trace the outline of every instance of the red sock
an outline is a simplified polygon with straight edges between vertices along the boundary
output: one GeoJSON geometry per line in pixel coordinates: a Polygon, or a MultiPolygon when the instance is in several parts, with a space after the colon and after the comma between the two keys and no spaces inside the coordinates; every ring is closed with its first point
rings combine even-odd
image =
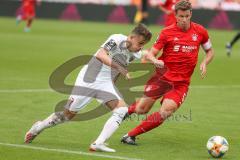
{"type": "Polygon", "coordinates": [[[128,111],[129,116],[130,115],[135,112],[135,107],[136,109],[137,102],[134,102],[133,104],[129,106],[128,111]]]}
{"type": "Polygon", "coordinates": [[[129,136],[134,136],[134,137],[141,134],[149,131],[157,127],[161,124],[162,124],[164,120],[161,116],[159,112],[155,112],[153,113],[146,118],[146,120],[142,121],[141,124],[136,127],[129,132],[128,133],[129,136]]]}

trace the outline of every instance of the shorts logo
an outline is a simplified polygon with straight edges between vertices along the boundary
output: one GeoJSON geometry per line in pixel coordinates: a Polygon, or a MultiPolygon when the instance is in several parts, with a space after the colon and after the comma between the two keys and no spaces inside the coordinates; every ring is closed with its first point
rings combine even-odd
{"type": "Polygon", "coordinates": [[[150,84],[148,87],[147,85],[146,91],[148,92],[152,90],[152,86],[150,84]]]}

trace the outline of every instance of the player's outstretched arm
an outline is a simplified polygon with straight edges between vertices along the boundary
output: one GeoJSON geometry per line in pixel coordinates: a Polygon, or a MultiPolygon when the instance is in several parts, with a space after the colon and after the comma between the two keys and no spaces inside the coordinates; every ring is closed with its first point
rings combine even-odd
{"type": "Polygon", "coordinates": [[[124,76],[128,79],[130,79],[131,78],[128,72],[128,70],[127,70],[123,67],[117,63],[113,61],[112,60],[109,56],[108,53],[108,51],[103,48],[101,48],[97,51],[96,58],[106,65],[110,66],[112,68],[116,69],[124,76]]]}
{"type": "Polygon", "coordinates": [[[41,1],[43,0],[39,0],[35,1],[38,3],[36,3],[38,7],[39,6],[41,5],[41,1]]]}
{"type": "Polygon", "coordinates": [[[153,47],[145,54],[144,54],[142,62],[143,61],[148,61],[153,64],[157,67],[159,68],[163,68],[164,66],[164,62],[161,60],[159,60],[155,57],[158,55],[159,51],[159,50],[153,47]]]}
{"type": "Polygon", "coordinates": [[[201,77],[202,79],[205,78],[207,71],[207,65],[211,62],[214,57],[214,52],[212,48],[206,51],[204,52],[206,52],[206,56],[205,57],[201,63],[200,65],[201,77]]]}
{"type": "Polygon", "coordinates": [[[172,12],[172,11],[167,9],[164,7],[160,5],[159,8],[160,10],[166,14],[171,14],[172,12]]]}

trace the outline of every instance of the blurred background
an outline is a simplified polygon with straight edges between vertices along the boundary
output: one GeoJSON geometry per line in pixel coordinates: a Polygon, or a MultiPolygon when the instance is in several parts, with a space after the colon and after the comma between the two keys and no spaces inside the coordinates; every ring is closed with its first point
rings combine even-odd
{"type": "MultiPolygon", "coordinates": [[[[135,15],[138,8],[141,8],[141,0],[41,0],[41,5],[36,6],[36,17],[39,18],[62,19],[66,20],[83,21],[96,21],[124,23],[130,23],[134,22],[135,15]]],[[[240,7],[240,0],[191,0],[194,10],[193,21],[200,23],[206,27],[224,29],[238,29],[240,26],[240,13],[239,15],[240,7]]],[[[147,7],[148,17],[147,23],[151,24],[164,25],[164,13],[158,8],[162,4],[167,0],[147,0],[147,7]]],[[[0,16],[15,16],[21,12],[20,0],[1,0],[0,5],[0,16]]]]}
{"type": "MultiPolygon", "coordinates": [[[[44,159],[59,160],[102,160],[104,157],[93,157],[94,155],[88,152],[89,144],[95,139],[109,115],[103,116],[90,121],[68,124],[47,130],[26,148],[23,139],[26,132],[33,123],[44,118],[54,111],[57,103],[68,98],[69,95],[56,92],[49,87],[49,77],[56,68],[72,58],[83,55],[93,55],[96,51],[111,34],[121,33],[127,35],[138,22],[145,16],[145,22],[153,34],[152,40],[146,45],[145,49],[150,48],[153,44],[165,23],[166,13],[163,8],[174,9],[168,6],[168,0],[55,0],[43,0],[39,3],[28,0],[24,3],[18,0],[0,0],[0,100],[1,108],[0,125],[0,159],[9,160],[40,160],[44,159]],[[78,151],[86,155],[61,153],[29,149],[33,147],[68,150],[72,152],[78,151]],[[36,15],[33,11],[31,6],[26,9],[34,16],[25,21],[21,21],[25,4],[34,3],[36,15]],[[144,8],[141,2],[145,2],[144,8]]],[[[138,158],[149,160],[161,159],[166,160],[210,160],[211,158],[205,147],[208,139],[215,135],[222,135],[228,140],[230,147],[229,151],[223,159],[230,160],[239,160],[240,150],[240,134],[239,119],[240,111],[239,107],[240,101],[240,40],[240,0],[191,0],[194,8],[192,20],[208,28],[215,53],[214,61],[208,66],[208,73],[206,79],[201,79],[198,64],[192,77],[191,86],[186,100],[182,106],[166,124],[141,137],[141,144],[136,147],[122,145],[119,140],[128,130],[140,123],[138,119],[124,123],[109,141],[112,147],[117,149],[117,154],[111,154],[113,160],[118,156],[125,157],[125,159],[138,158]],[[180,121],[176,119],[180,116],[180,121]]],[[[73,85],[81,65],[67,76],[65,84],[73,85]]],[[[81,112],[90,110],[98,106],[98,102],[94,101],[81,112]]],[[[151,112],[159,110],[160,103],[156,102],[151,112]]],[[[201,49],[199,56],[200,62],[205,54],[201,49]]],[[[138,71],[135,77],[143,75],[138,71]]]]}

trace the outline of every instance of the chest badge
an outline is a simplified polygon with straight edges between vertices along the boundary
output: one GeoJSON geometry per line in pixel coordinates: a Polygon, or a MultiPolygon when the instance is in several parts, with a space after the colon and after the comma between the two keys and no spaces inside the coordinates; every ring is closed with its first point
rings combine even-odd
{"type": "Polygon", "coordinates": [[[198,39],[198,35],[197,34],[193,34],[192,37],[192,38],[193,41],[197,41],[198,39]]]}

